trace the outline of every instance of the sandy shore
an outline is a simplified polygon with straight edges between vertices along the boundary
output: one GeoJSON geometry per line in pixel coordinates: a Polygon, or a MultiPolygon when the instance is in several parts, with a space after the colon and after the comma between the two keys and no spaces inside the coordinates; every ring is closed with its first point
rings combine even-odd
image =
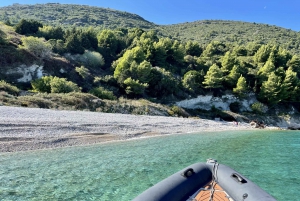
{"type": "Polygon", "coordinates": [[[209,131],[242,130],[247,130],[252,129],[249,124],[242,123],[237,126],[230,122],[224,122],[201,119],[155,116],[116,114],[79,111],[69,111],[53,110],[34,108],[27,108],[0,106],[0,152],[10,152],[31,150],[63,147],[68,146],[84,145],[107,142],[107,141],[124,140],[135,138],[168,134],[185,133],[209,131]]]}

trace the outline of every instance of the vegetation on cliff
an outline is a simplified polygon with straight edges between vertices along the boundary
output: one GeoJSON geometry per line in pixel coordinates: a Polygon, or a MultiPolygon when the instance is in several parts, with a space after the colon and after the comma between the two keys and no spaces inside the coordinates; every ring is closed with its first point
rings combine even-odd
{"type": "MultiPolygon", "coordinates": [[[[77,94],[81,92],[88,93],[91,99],[107,99],[114,101],[121,97],[132,99],[147,99],[153,102],[168,103],[208,93],[212,93],[217,96],[231,91],[243,100],[249,93],[255,93],[259,101],[271,107],[281,104],[289,104],[299,109],[300,93],[300,58],[298,54],[300,41],[299,33],[272,26],[238,22],[208,21],[166,26],[157,26],[135,15],[107,9],[102,14],[108,18],[123,16],[113,26],[101,26],[91,23],[92,16],[87,16],[87,21],[82,21],[87,12],[98,8],[85,6],[52,4],[38,5],[17,5],[6,7],[0,9],[0,18],[6,22],[0,24],[0,80],[5,80],[6,84],[14,82],[19,88],[42,93],[70,93],[77,94]],[[37,75],[29,82],[17,82],[22,75],[18,70],[22,64],[29,66],[34,64],[43,67],[43,77],[37,75]],[[27,8],[28,13],[34,13],[33,17],[26,19],[27,13],[20,12],[16,16],[18,6],[27,8]],[[70,12],[77,16],[76,20],[81,20],[82,24],[76,23],[65,17],[70,12]],[[129,19],[134,20],[133,26],[124,25],[119,21],[129,19]],[[48,18],[51,11],[60,13],[56,19],[48,18]],[[252,37],[248,37],[255,29],[260,30],[252,37]],[[32,11],[37,7],[41,7],[42,11],[32,11]],[[228,36],[230,26],[233,36],[228,36]],[[54,23],[60,18],[66,21],[54,23]],[[199,30],[203,26],[211,28],[199,30]],[[207,34],[209,29],[213,30],[211,34],[207,34]],[[67,21],[70,26],[63,26],[67,21]],[[1,16],[1,12],[7,14],[1,16]],[[94,27],[85,25],[95,25],[94,27]]],[[[35,98],[46,100],[45,105],[52,105],[51,101],[56,100],[45,95],[34,95],[35,98]]],[[[16,96],[15,94],[2,95],[2,104],[10,102],[4,97],[16,96]]],[[[113,18],[108,22],[117,21],[113,18]]]]}

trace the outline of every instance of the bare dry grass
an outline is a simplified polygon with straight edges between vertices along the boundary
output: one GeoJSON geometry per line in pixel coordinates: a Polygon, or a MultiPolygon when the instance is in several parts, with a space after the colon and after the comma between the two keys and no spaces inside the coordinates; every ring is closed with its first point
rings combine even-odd
{"type": "Polygon", "coordinates": [[[174,112],[170,112],[171,108],[167,106],[159,104],[143,99],[135,100],[131,100],[123,98],[119,98],[118,100],[108,100],[100,99],[92,94],[86,93],[77,92],[67,93],[36,93],[30,94],[23,96],[14,96],[3,91],[0,94],[0,105],[4,105],[9,106],[9,105],[26,107],[39,108],[59,109],[64,110],[79,110],[94,111],[108,113],[119,113],[126,114],[147,115],[170,116],[181,116],[174,112]]]}

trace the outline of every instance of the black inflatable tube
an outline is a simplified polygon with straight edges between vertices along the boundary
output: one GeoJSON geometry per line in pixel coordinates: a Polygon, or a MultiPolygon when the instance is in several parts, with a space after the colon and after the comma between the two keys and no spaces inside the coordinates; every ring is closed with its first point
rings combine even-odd
{"type": "Polygon", "coordinates": [[[227,166],[221,164],[218,166],[217,175],[218,182],[225,192],[226,191],[230,196],[230,197],[237,201],[276,201],[276,199],[274,198],[254,183],[241,174],[237,172],[231,168],[227,166]]]}
{"type": "MultiPolygon", "coordinates": [[[[212,174],[214,163],[198,163],[191,165],[163,180],[155,185],[151,187],[135,198],[133,201],[185,201],[191,196],[199,189],[210,182],[212,178],[212,174]],[[193,171],[189,172],[191,168],[193,171]]],[[[236,201],[275,201],[277,200],[263,190],[244,176],[227,166],[220,164],[217,167],[217,179],[220,186],[236,201]]]]}
{"type": "Polygon", "coordinates": [[[190,166],[174,174],[151,187],[138,196],[132,201],[179,201],[188,199],[199,187],[204,185],[210,182],[212,178],[211,171],[208,166],[204,163],[198,163],[190,166]],[[192,168],[194,172],[191,176],[186,177],[182,175],[183,171],[192,168]]]}

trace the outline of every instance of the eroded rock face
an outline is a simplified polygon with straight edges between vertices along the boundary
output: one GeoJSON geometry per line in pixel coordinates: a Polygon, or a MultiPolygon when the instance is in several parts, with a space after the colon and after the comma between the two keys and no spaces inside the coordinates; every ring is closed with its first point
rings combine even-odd
{"type": "Polygon", "coordinates": [[[242,100],[240,100],[235,96],[231,94],[226,94],[228,95],[224,95],[221,97],[213,97],[213,95],[207,95],[205,96],[201,95],[196,98],[180,101],[176,103],[176,105],[183,108],[192,109],[197,109],[210,110],[213,106],[216,108],[223,110],[230,110],[229,105],[234,102],[239,102],[241,106],[240,111],[252,111],[250,106],[255,102],[257,102],[257,100],[255,96],[255,94],[250,94],[246,99],[242,100]]]}
{"type": "Polygon", "coordinates": [[[6,72],[7,75],[13,74],[17,74],[21,76],[16,81],[18,82],[22,82],[27,83],[25,82],[30,82],[34,79],[36,79],[41,78],[41,77],[46,75],[43,69],[43,66],[36,65],[36,64],[29,66],[27,66],[23,64],[18,67],[13,69],[6,72]]]}

